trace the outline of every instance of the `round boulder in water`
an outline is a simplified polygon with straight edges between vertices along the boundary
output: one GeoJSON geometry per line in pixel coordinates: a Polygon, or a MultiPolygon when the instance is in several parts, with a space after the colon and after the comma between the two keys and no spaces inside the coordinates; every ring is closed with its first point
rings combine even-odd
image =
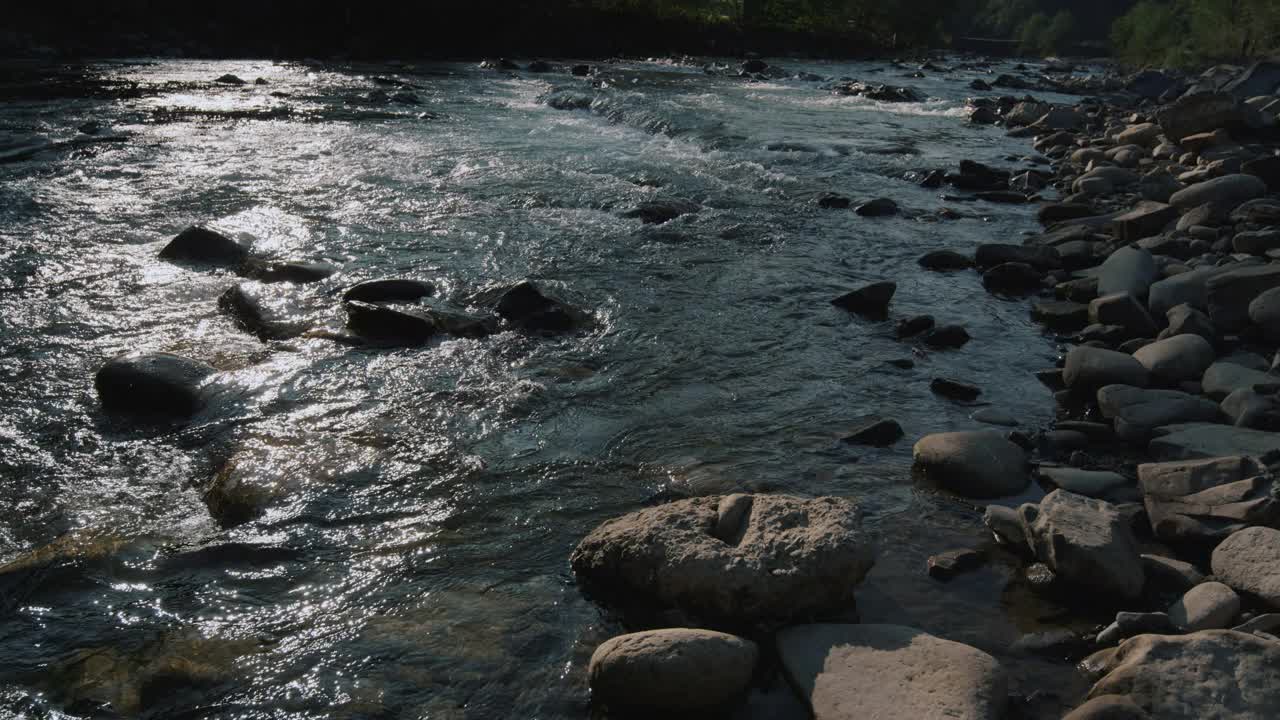
{"type": "Polygon", "coordinates": [[[589,666],[590,685],[594,696],[612,707],[676,712],[714,709],[728,705],[744,693],[751,682],[759,652],[754,643],[732,635],[700,629],[675,628],[634,633],[613,638],[600,645],[593,654],[589,666]]]}
{"type": "Polygon", "coordinates": [[[376,344],[396,346],[412,346],[424,344],[437,333],[438,327],[428,315],[359,301],[349,301],[344,304],[347,315],[347,326],[358,335],[376,344]]]}
{"type": "Polygon", "coordinates": [[[110,410],[137,413],[154,413],[176,415],[190,415],[198,409],[202,401],[200,390],[205,380],[216,371],[213,367],[200,361],[169,353],[138,353],[121,355],[107,362],[98,372],[95,379],[95,386],[104,407],[110,410]]]}
{"type": "Polygon", "coordinates": [[[408,279],[380,279],[361,282],[347,289],[342,296],[344,301],[379,302],[410,302],[431,296],[436,289],[431,282],[408,279]]]}
{"type": "Polygon", "coordinates": [[[924,470],[928,477],[942,487],[963,496],[973,498],[991,498],[1013,495],[1022,491],[1029,483],[1027,451],[995,433],[982,431],[966,431],[928,435],[916,443],[913,453],[916,465],[924,470]]]}
{"type": "Polygon", "coordinates": [[[186,229],[171,240],[158,254],[161,259],[177,262],[203,264],[226,267],[237,267],[248,259],[248,250],[231,238],[204,227],[193,226],[186,229]]]}
{"type": "Polygon", "coordinates": [[[606,522],[591,532],[572,553],[571,566],[578,580],[593,591],[631,603],[648,599],[664,607],[676,607],[710,619],[744,623],[779,621],[794,617],[850,608],[853,590],[874,564],[874,551],[862,532],[859,507],[849,499],[829,497],[812,499],[765,495],[732,495],[689,499],[638,511],[606,522]]]}
{"type": "Polygon", "coordinates": [[[589,318],[587,313],[543,292],[540,288],[530,281],[522,281],[503,292],[497,302],[495,310],[498,315],[509,322],[525,330],[556,332],[569,331],[587,323],[589,318]]]}

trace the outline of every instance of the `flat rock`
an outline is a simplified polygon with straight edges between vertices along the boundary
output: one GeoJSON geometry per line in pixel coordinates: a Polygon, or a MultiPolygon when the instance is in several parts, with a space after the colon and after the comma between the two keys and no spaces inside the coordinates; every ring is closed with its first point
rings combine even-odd
{"type": "Polygon", "coordinates": [[[1265,195],[1267,191],[1266,184],[1260,179],[1252,175],[1242,174],[1233,174],[1199,182],[1175,193],[1171,196],[1169,204],[1183,212],[1207,203],[1211,204],[1221,212],[1229,213],[1245,202],[1265,195]]]}
{"type": "Polygon", "coordinates": [[[1154,458],[1164,460],[1192,459],[1242,455],[1261,456],[1280,449],[1280,434],[1217,424],[1192,423],[1169,426],[1158,430],[1158,435],[1149,442],[1148,449],[1154,458]]]}
{"type": "Polygon", "coordinates": [[[1231,362],[1219,361],[1207,368],[1203,375],[1201,382],[1204,393],[1219,402],[1237,390],[1280,385],[1280,376],[1248,368],[1231,362]]]}
{"type": "Polygon", "coordinates": [[[1120,474],[1107,471],[1092,471],[1066,467],[1042,467],[1038,469],[1037,474],[1050,482],[1056,487],[1082,496],[1098,498],[1115,489],[1128,486],[1131,482],[1120,474]]]}
{"type": "Polygon", "coordinates": [[[1052,247],[991,243],[978,245],[975,254],[975,263],[981,269],[987,269],[1007,263],[1022,263],[1044,271],[1058,269],[1062,266],[1057,251],[1052,247]]]}
{"type": "Polygon", "coordinates": [[[1143,589],[1145,573],[1129,523],[1128,517],[1112,504],[1061,490],[1055,490],[1044,498],[1039,505],[1025,503],[1018,510],[1026,538],[1036,557],[1053,571],[1056,576],[1070,583],[1126,599],[1138,598],[1143,589]]]}
{"type": "Polygon", "coordinates": [[[1122,385],[1110,385],[1100,389],[1097,394],[1097,400],[1103,416],[1114,420],[1117,436],[1122,440],[1144,443],[1148,441],[1156,428],[1179,423],[1212,422],[1220,417],[1220,409],[1217,404],[1204,398],[1173,390],[1145,389],[1122,385]]]}
{"type": "Polygon", "coordinates": [[[1216,354],[1211,344],[1203,336],[1192,334],[1181,334],[1158,341],[1145,346],[1134,353],[1133,357],[1145,367],[1155,381],[1166,384],[1176,384],[1184,381],[1199,380],[1215,360],[1216,354]]]}
{"type": "Polygon", "coordinates": [[[1143,201],[1127,212],[1115,218],[1113,224],[1117,238],[1124,242],[1133,242],[1159,234],[1166,226],[1176,221],[1180,214],[1179,209],[1161,202],[1143,201]]]}
{"type": "Polygon", "coordinates": [[[626,709],[642,709],[679,712],[716,709],[726,706],[745,693],[751,681],[759,654],[755,643],[732,635],[706,630],[678,628],[646,631],[619,636],[602,643],[591,656],[588,673],[593,696],[608,705],[626,709]]]}
{"type": "Polygon", "coordinates": [[[1148,582],[1180,591],[1186,591],[1204,581],[1204,575],[1194,566],[1189,563],[1172,558],[1151,554],[1141,555],[1148,582]]]}
{"type": "Polygon", "coordinates": [[[1028,485],[1027,455],[1024,449],[993,432],[977,431],[965,431],[928,435],[916,443],[913,451],[914,461],[930,479],[945,489],[966,497],[977,498],[991,498],[1012,495],[1022,491],[1028,485]]]}
{"type": "Polygon", "coordinates": [[[203,362],[170,353],[134,352],[115,357],[102,366],[95,376],[95,388],[104,407],[109,410],[136,413],[151,413],[184,416],[194,413],[202,403],[202,388],[205,382],[215,371],[213,367],[203,362]]]}
{"type": "Polygon", "coordinates": [[[694,498],[642,510],[602,523],[581,542],[570,557],[571,566],[579,581],[608,595],[628,599],[647,598],[700,615],[740,622],[770,621],[848,608],[853,590],[874,564],[874,551],[861,530],[860,511],[852,501],[840,498],[805,499],[787,496],[753,495],[694,498]],[[739,520],[726,529],[719,516],[730,511],[739,520]]]}
{"type": "Polygon", "coordinates": [[[1264,527],[1252,527],[1238,531],[1219,544],[1212,554],[1211,569],[1217,579],[1237,591],[1258,599],[1273,609],[1280,609],[1280,530],[1264,527]]]}
{"type": "Polygon", "coordinates": [[[358,301],[348,301],[343,304],[347,315],[347,327],[362,338],[379,345],[394,346],[417,346],[428,342],[439,330],[434,321],[426,314],[415,310],[404,310],[376,304],[358,301]]]}
{"type": "Polygon", "coordinates": [[[1117,648],[1096,654],[1083,662],[1085,666],[1098,669],[1104,676],[1089,691],[1089,698],[1111,695],[1127,696],[1158,720],[1271,720],[1280,701],[1280,644],[1248,634],[1227,630],[1207,630],[1180,636],[1146,634],[1127,640],[1117,648]]]}
{"type": "Polygon", "coordinates": [[[917,629],[890,625],[817,625],[789,627],[777,634],[778,655],[787,677],[811,709],[815,720],[865,720],[899,718],[946,718],[950,720],[997,720],[1003,716],[1007,703],[1007,679],[1002,667],[993,657],[972,647],[932,636],[917,629]]]}

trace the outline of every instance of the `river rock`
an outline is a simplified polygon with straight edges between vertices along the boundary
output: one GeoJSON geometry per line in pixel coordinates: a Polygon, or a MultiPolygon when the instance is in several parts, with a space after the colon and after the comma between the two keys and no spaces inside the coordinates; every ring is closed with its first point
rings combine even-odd
{"type": "Polygon", "coordinates": [[[940,271],[963,270],[973,266],[973,260],[957,252],[950,250],[938,250],[926,254],[918,260],[918,264],[928,270],[940,271]]]}
{"type": "Polygon", "coordinates": [[[1245,253],[1265,256],[1269,251],[1280,249],[1280,230],[1262,230],[1239,232],[1232,238],[1232,246],[1236,253],[1245,253]]]}
{"type": "Polygon", "coordinates": [[[1074,584],[1126,599],[1135,599],[1142,593],[1145,572],[1127,516],[1112,504],[1061,490],[1055,490],[1044,498],[1038,506],[1030,503],[1020,506],[1019,512],[1027,541],[1040,561],[1044,563],[1060,578],[1074,584]]]}
{"type": "Polygon", "coordinates": [[[236,241],[222,234],[204,227],[193,226],[186,229],[173,238],[158,254],[161,259],[177,262],[208,265],[235,269],[245,263],[249,256],[247,249],[236,241]]]}
{"type": "Polygon", "coordinates": [[[1261,455],[1280,450],[1280,434],[1219,424],[1189,423],[1160,428],[1157,435],[1148,445],[1148,450],[1154,458],[1164,460],[1207,458],[1241,455],[1261,455]]]}
{"type": "Polygon", "coordinates": [[[1151,554],[1142,554],[1142,558],[1148,582],[1180,592],[1184,592],[1204,582],[1204,576],[1194,565],[1172,558],[1151,554]]]}
{"type": "Polygon", "coordinates": [[[1132,209],[1114,219],[1113,224],[1117,238],[1124,242],[1135,242],[1141,239],[1157,235],[1168,225],[1176,221],[1180,214],[1179,209],[1161,202],[1143,201],[1132,209]]]}
{"type": "Polygon", "coordinates": [[[1116,144],[1121,145],[1133,144],[1150,148],[1157,144],[1162,131],[1158,125],[1149,122],[1131,125],[1116,136],[1116,144]]]}
{"type": "Polygon", "coordinates": [[[295,261],[249,261],[244,271],[245,276],[265,284],[276,283],[284,283],[303,284],[321,281],[331,276],[337,271],[335,267],[326,263],[295,261]]]}
{"type": "Polygon", "coordinates": [[[1213,346],[1202,336],[1194,334],[1182,334],[1170,337],[1145,346],[1134,353],[1134,358],[1148,370],[1153,380],[1172,386],[1184,381],[1199,380],[1213,363],[1216,356],[1213,346]]]}
{"type": "Polygon", "coordinates": [[[983,393],[980,387],[946,378],[934,378],[930,384],[931,391],[942,396],[966,402],[973,402],[983,393]]]}
{"type": "Polygon", "coordinates": [[[1103,497],[1112,490],[1128,486],[1130,481],[1118,473],[1106,471],[1092,471],[1073,468],[1050,467],[1042,466],[1036,471],[1040,477],[1047,480],[1056,487],[1078,495],[1096,498],[1103,497]]]}
{"type": "Polygon", "coordinates": [[[1041,301],[1033,304],[1031,314],[1033,319],[1056,331],[1067,332],[1078,330],[1089,324],[1089,305],[1068,301],[1041,301]]]}
{"type": "Polygon", "coordinates": [[[1202,630],[1219,629],[1231,627],[1241,608],[1240,598],[1231,588],[1221,582],[1208,582],[1197,586],[1189,591],[1170,608],[1169,616],[1175,626],[1186,632],[1194,632],[1202,630]]]}
{"type": "Polygon", "coordinates": [[[958,348],[968,343],[971,338],[966,329],[958,325],[940,325],[927,333],[923,340],[925,344],[935,348],[958,348]]]}
{"type": "Polygon", "coordinates": [[[753,495],[733,535],[722,538],[712,534],[723,511],[741,507],[747,501],[718,497],[693,498],[642,510],[601,524],[580,543],[569,559],[574,573],[587,587],[629,600],[649,597],[667,607],[678,607],[700,615],[743,623],[770,621],[843,609],[851,605],[852,591],[874,564],[874,552],[861,530],[859,507],[850,500],[839,498],[806,499],[787,496],[753,495]]]}
{"type": "Polygon", "coordinates": [[[1085,346],[1079,346],[1072,349],[1067,355],[1063,375],[1066,386],[1079,395],[1091,396],[1101,387],[1116,384],[1138,387],[1146,387],[1149,383],[1149,370],[1131,355],[1114,351],[1085,346]]]}
{"type": "Polygon", "coordinates": [[[1280,200],[1274,198],[1266,197],[1248,201],[1242,204],[1229,214],[1231,222],[1252,227],[1271,227],[1280,224],[1280,200]]]}
{"type": "Polygon", "coordinates": [[[1241,166],[1241,172],[1258,177],[1265,182],[1269,190],[1274,191],[1280,190],[1280,156],[1270,155],[1245,161],[1241,166]]]}
{"type": "Polygon", "coordinates": [[[989,655],[970,646],[944,640],[912,628],[890,625],[814,625],[791,626],[777,634],[778,655],[785,673],[810,708],[815,720],[869,720],[875,718],[947,718],[951,720],[997,720],[1005,715],[1007,678],[998,661],[989,655]]]}
{"type": "Polygon", "coordinates": [[[861,314],[882,316],[886,314],[890,302],[896,291],[897,283],[886,281],[869,284],[833,299],[831,303],[843,309],[861,314]]]}
{"type": "Polygon", "coordinates": [[[983,287],[990,292],[1012,295],[1022,295],[1035,292],[1043,287],[1044,273],[1028,264],[1016,262],[1009,262],[994,267],[984,273],[982,277],[983,287]]]}
{"type": "Polygon", "coordinates": [[[895,442],[903,436],[904,432],[901,426],[895,419],[882,419],[856,429],[849,435],[842,440],[847,443],[882,447],[887,446],[895,442]]]}
{"type": "Polygon", "coordinates": [[[1109,385],[1100,389],[1097,394],[1097,400],[1103,416],[1114,420],[1117,436],[1123,441],[1146,443],[1156,428],[1174,424],[1217,420],[1220,414],[1219,406],[1210,400],[1178,391],[1145,389],[1123,385],[1109,385]]]}
{"type": "Polygon", "coordinates": [[[1180,636],[1147,634],[1129,639],[1116,648],[1098,653],[1086,660],[1084,666],[1098,669],[1103,676],[1090,690],[1089,698],[1111,695],[1128,696],[1154,718],[1161,720],[1267,720],[1274,717],[1276,707],[1280,707],[1280,644],[1251,635],[1230,630],[1207,630],[1180,636]]]}
{"type": "Polygon", "coordinates": [[[600,645],[591,656],[588,673],[593,696],[608,705],[624,709],[644,709],[656,711],[683,712],[723,708],[744,694],[750,684],[759,653],[755,643],[732,635],[707,630],[676,628],[639,632],[615,637],[600,645]]]}
{"type": "Polygon", "coordinates": [[[1014,245],[1010,244],[989,243],[978,246],[975,253],[975,264],[982,269],[988,269],[1007,263],[1022,263],[1043,271],[1058,269],[1062,267],[1058,252],[1052,247],[1014,245]]]}
{"type": "Polygon", "coordinates": [[[1197,335],[1212,345],[1216,338],[1216,330],[1208,316],[1202,312],[1185,303],[1170,308],[1166,314],[1168,325],[1157,338],[1161,340],[1185,334],[1197,335]]]}
{"type": "Polygon", "coordinates": [[[256,336],[263,341],[283,339],[299,335],[307,330],[306,324],[297,319],[291,319],[279,305],[287,299],[269,296],[261,287],[254,284],[239,284],[227,290],[219,297],[218,304],[219,310],[230,317],[239,328],[256,336]]]}
{"type": "Polygon", "coordinates": [[[496,303],[495,312],[506,321],[524,330],[542,332],[565,332],[580,328],[590,323],[589,314],[544,291],[533,282],[525,280],[518,283],[502,292],[496,303]]]}
{"type": "Polygon", "coordinates": [[[1189,272],[1183,273],[1157,281],[1151,285],[1149,290],[1148,307],[1153,315],[1165,314],[1178,305],[1187,305],[1195,309],[1204,310],[1208,309],[1208,283],[1211,278],[1225,271],[1220,268],[1199,268],[1189,272]]]}
{"type": "Polygon", "coordinates": [[[1115,621],[1100,632],[1096,637],[1095,644],[1103,646],[1112,645],[1137,635],[1152,633],[1162,634],[1167,633],[1175,633],[1177,630],[1166,612],[1129,612],[1121,611],[1116,614],[1115,621]]]}
{"type": "Polygon", "coordinates": [[[930,479],[942,487],[961,496],[973,498],[991,498],[1013,495],[1022,491],[1028,484],[1027,455],[1024,449],[993,432],[979,431],[965,431],[928,435],[916,443],[913,450],[914,461],[930,479]]]}
{"type": "Polygon", "coordinates": [[[1206,203],[1210,203],[1221,212],[1229,213],[1245,202],[1265,195],[1267,191],[1265,183],[1254,175],[1240,174],[1233,174],[1199,182],[1175,193],[1171,196],[1169,204],[1180,210],[1186,211],[1206,203]]]}
{"type": "Polygon", "coordinates": [[[347,327],[360,337],[376,344],[390,346],[414,346],[424,344],[438,332],[438,328],[429,316],[419,311],[395,308],[359,301],[348,301],[343,304],[347,315],[347,327]]]}
{"type": "MultiPolygon", "coordinates": [[[[1264,336],[1273,341],[1280,340],[1280,286],[1262,292],[1250,302],[1248,310],[1250,321],[1264,332],[1264,336]]],[[[1276,233],[1279,238],[1280,233],[1276,233]]]]}
{"type": "Polygon", "coordinates": [[[1127,293],[1137,297],[1145,297],[1151,285],[1159,279],[1159,272],[1152,254],[1148,251],[1130,246],[1125,246],[1110,255],[1097,272],[1099,297],[1119,293],[1127,293]]]}
{"type": "Polygon", "coordinates": [[[1237,332],[1247,326],[1249,319],[1249,304],[1265,291],[1280,286],[1280,263],[1238,267],[1214,274],[1206,283],[1208,312],[1220,332],[1237,332]]]}
{"type": "Polygon", "coordinates": [[[436,289],[431,282],[409,279],[379,279],[361,282],[346,289],[341,297],[346,301],[357,301],[373,303],[382,302],[413,302],[433,295],[436,289]]]}
{"type": "Polygon", "coordinates": [[[1280,430],[1280,407],[1273,396],[1263,396],[1252,390],[1243,388],[1234,391],[1222,401],[1221,408],[1224,414],[1229,417],[1235,426],[1272,431],[1280,430]]]}
{"type": "Polygon", "coordinates": [[[1237,531],[1219,544],[1212,554],[1211,568],[1215,577],[1235,590],[1260,600],[1272,609],[1280,609],[1280,530],[1267,527],[1252,527],[1237,531]]]}
{"type": "Polygon", "coordinates": [[[1242,117],[1236,98],[1227,93],[1201,93],[1186,96],[1157,112],[1156,119],[1166,137],[1172,142],[1177,143],[1187,136],[1222,128],[1236,127],[1241,121],[1242,117]]]}
{"type": "Polygon", "coordinates": [[[1117,325],[1125,328],[1132,337],[1150,338],[1158,334],[1158,329],[1142,303],[1130,293],[1114,293],[1094,299],[1089,305],[1089,315],[1091,323],[1107,325],[1117,325]]]}
{"type": "Polygon", "coordinates": [[[1280,88],[1280,58],[1271,58],[1256,61],[1234,79],[1223,86],[1222,91],[1233,95],[1239,99],[1248,99],[1256,96],[1275,95],[1280,88]]]}
{"type": "Polygon", "coordinates": [[[118,356],[107,362],[95,375],[95,388],[105,409],[116,411],[184,416],[194,413],[203,402],[201,390],[205,382],[216,371],[213,367],[200,361],[165,352],[134,352],[118,356]]]}
{"type": "Polygon", "coordinates": [[[665,200],[653,200],[641,202],[637,207],[624,213],[624,217],[636,219],[640,219],[644,224],[664,224],[683,215],[696,213],[701,209],[697,204],[686,200],[676,199],[669,199],[665,200]]]}
{"type": "Polygon", "coordinates": [[[879,198],[871,200],[856,207],[854,211],[858,215],[866,217],[885,217],[899,214],[899,208],[896,202],[887,198],[879,198]]]}
{"type": "Polygon", "coordinates": [[[1237,390],[1280,385],[1280,376],[1244,367],[1231,362],[1219,361],[1210,366],[1205,372],[1201,381],[1204,393],[1219,402],[1237,390]]]}

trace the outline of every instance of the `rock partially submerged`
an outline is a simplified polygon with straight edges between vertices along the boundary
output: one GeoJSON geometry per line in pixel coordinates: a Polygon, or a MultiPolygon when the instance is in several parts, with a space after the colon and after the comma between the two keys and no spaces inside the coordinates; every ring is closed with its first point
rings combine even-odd
{"type": "Polygon", "coordinates": [[[1007,677],[998,660],[973,647],[932,636],[917,629],[893,625],[816,625],[794,626],[777,633],[778,655],[788,679],[811,709],[815,720],[868,720],[874,718],[946,718],[950,720],[997,720],[1004,716],[1007,700],[1007,677]]]}
{"type": "Polygon", "coordinates": [[[1238,531],[1231,535],[1214,549],[1211,565],[1214,575],[1221,581],[1237,591],[1258,599],[1273,610],[1280,610],[1280,530],[1264,527],[1253,527],[1238,531]]]}
{"type": "Polygon", "coordinates": [[[1061,490],[1056,490],[1044,498],[1039,505],[1025,504],[1018,510],[1027,542],[1038,559],[1046,564],[1058,577],[1077,585],[1092,588],[1121,599],[1135,599],[1141,594],[1144,584],[1145,572],[1128,519],[1112,504],[1061,490]]]}
{"type": "Polygon", "coordinates": [[[566,332],[582,328],[590,323],[590,315],[545,291],[533,282],[525,280],[518,283],[502,292],[496,303],[495,311],[501,317],[521,329],[540,332],[566,332]]]}
{"type": "Polygon", "coordinates": [[[599,646],[591,657],[588,673],[594,699],[622,710],[636,709],[673,712],[704,711],[725,707],[744,694],[752,678],[759,653],[755,643],[732,635],[707,630],[675,628],[633,633],[612,638],[599,646]]]}
{"type": "Polygon", "coordinates": [[[643,510],[606,522],[591,532],[574,550],[570,562],[575,575],[588,589],[631,601],[641,598],[710,618],[740,622],[766,622],[849,608],[853,590],[874,564],[874,552],[861,530],[860,511],[854,502],[838,498],[805,499],[787,496],[737,495],[689,499],[643,510]]]}
{"type": "Polygon", "coordinates": [[[993,432],[967,431],[928,435],[916,443],[913,450],[914,461],[933,482],[950,491],[970,498],[991,498],[1013,495],[1022,491],[1030,481],[1027,465],[1028,458],[1024,449],[993,432]]]}
{"type": "Polygon", "coordinates": [[[870,284],[840,296],[832,300],[832,304],[843,309],[862,314],[874,316],[885,316],[888,306],[896,291],[897,286],[895,282],[884,281],[870,284]]]}
{"type": "Polygon", "coordinates": [[[238,268],[249,259],[249,252],[243,245],[222,234],[204,227],[194,226],[186,229],[173,238],[159,253],[159,258],[174,262],[209,265],[233,269],[238,268]]]}
{"type": "Polygon", "coordinates": [[[213,367],[200,361],[165,352],[152,353],[136,352],[119,356],[107,362],[98,372],[95,378],[95,386],[104,407],[109,410],[135,413],[186,416],[195,412],[203,402],[201,390],[205,382],[215,371],[213,367]]]}

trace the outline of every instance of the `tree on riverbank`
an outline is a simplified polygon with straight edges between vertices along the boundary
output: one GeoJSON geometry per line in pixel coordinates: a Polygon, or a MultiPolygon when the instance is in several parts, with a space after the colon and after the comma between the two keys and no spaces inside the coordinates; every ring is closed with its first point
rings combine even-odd
{"type": "Polygon", "coordinates": [[[1114,24],[1111,42],[1118,57],[1135,64],[1188,65],[1218,60],[1241,60],[1280,50],[1280,3],[1275,0],[1144,0],[1114,24]]]}

